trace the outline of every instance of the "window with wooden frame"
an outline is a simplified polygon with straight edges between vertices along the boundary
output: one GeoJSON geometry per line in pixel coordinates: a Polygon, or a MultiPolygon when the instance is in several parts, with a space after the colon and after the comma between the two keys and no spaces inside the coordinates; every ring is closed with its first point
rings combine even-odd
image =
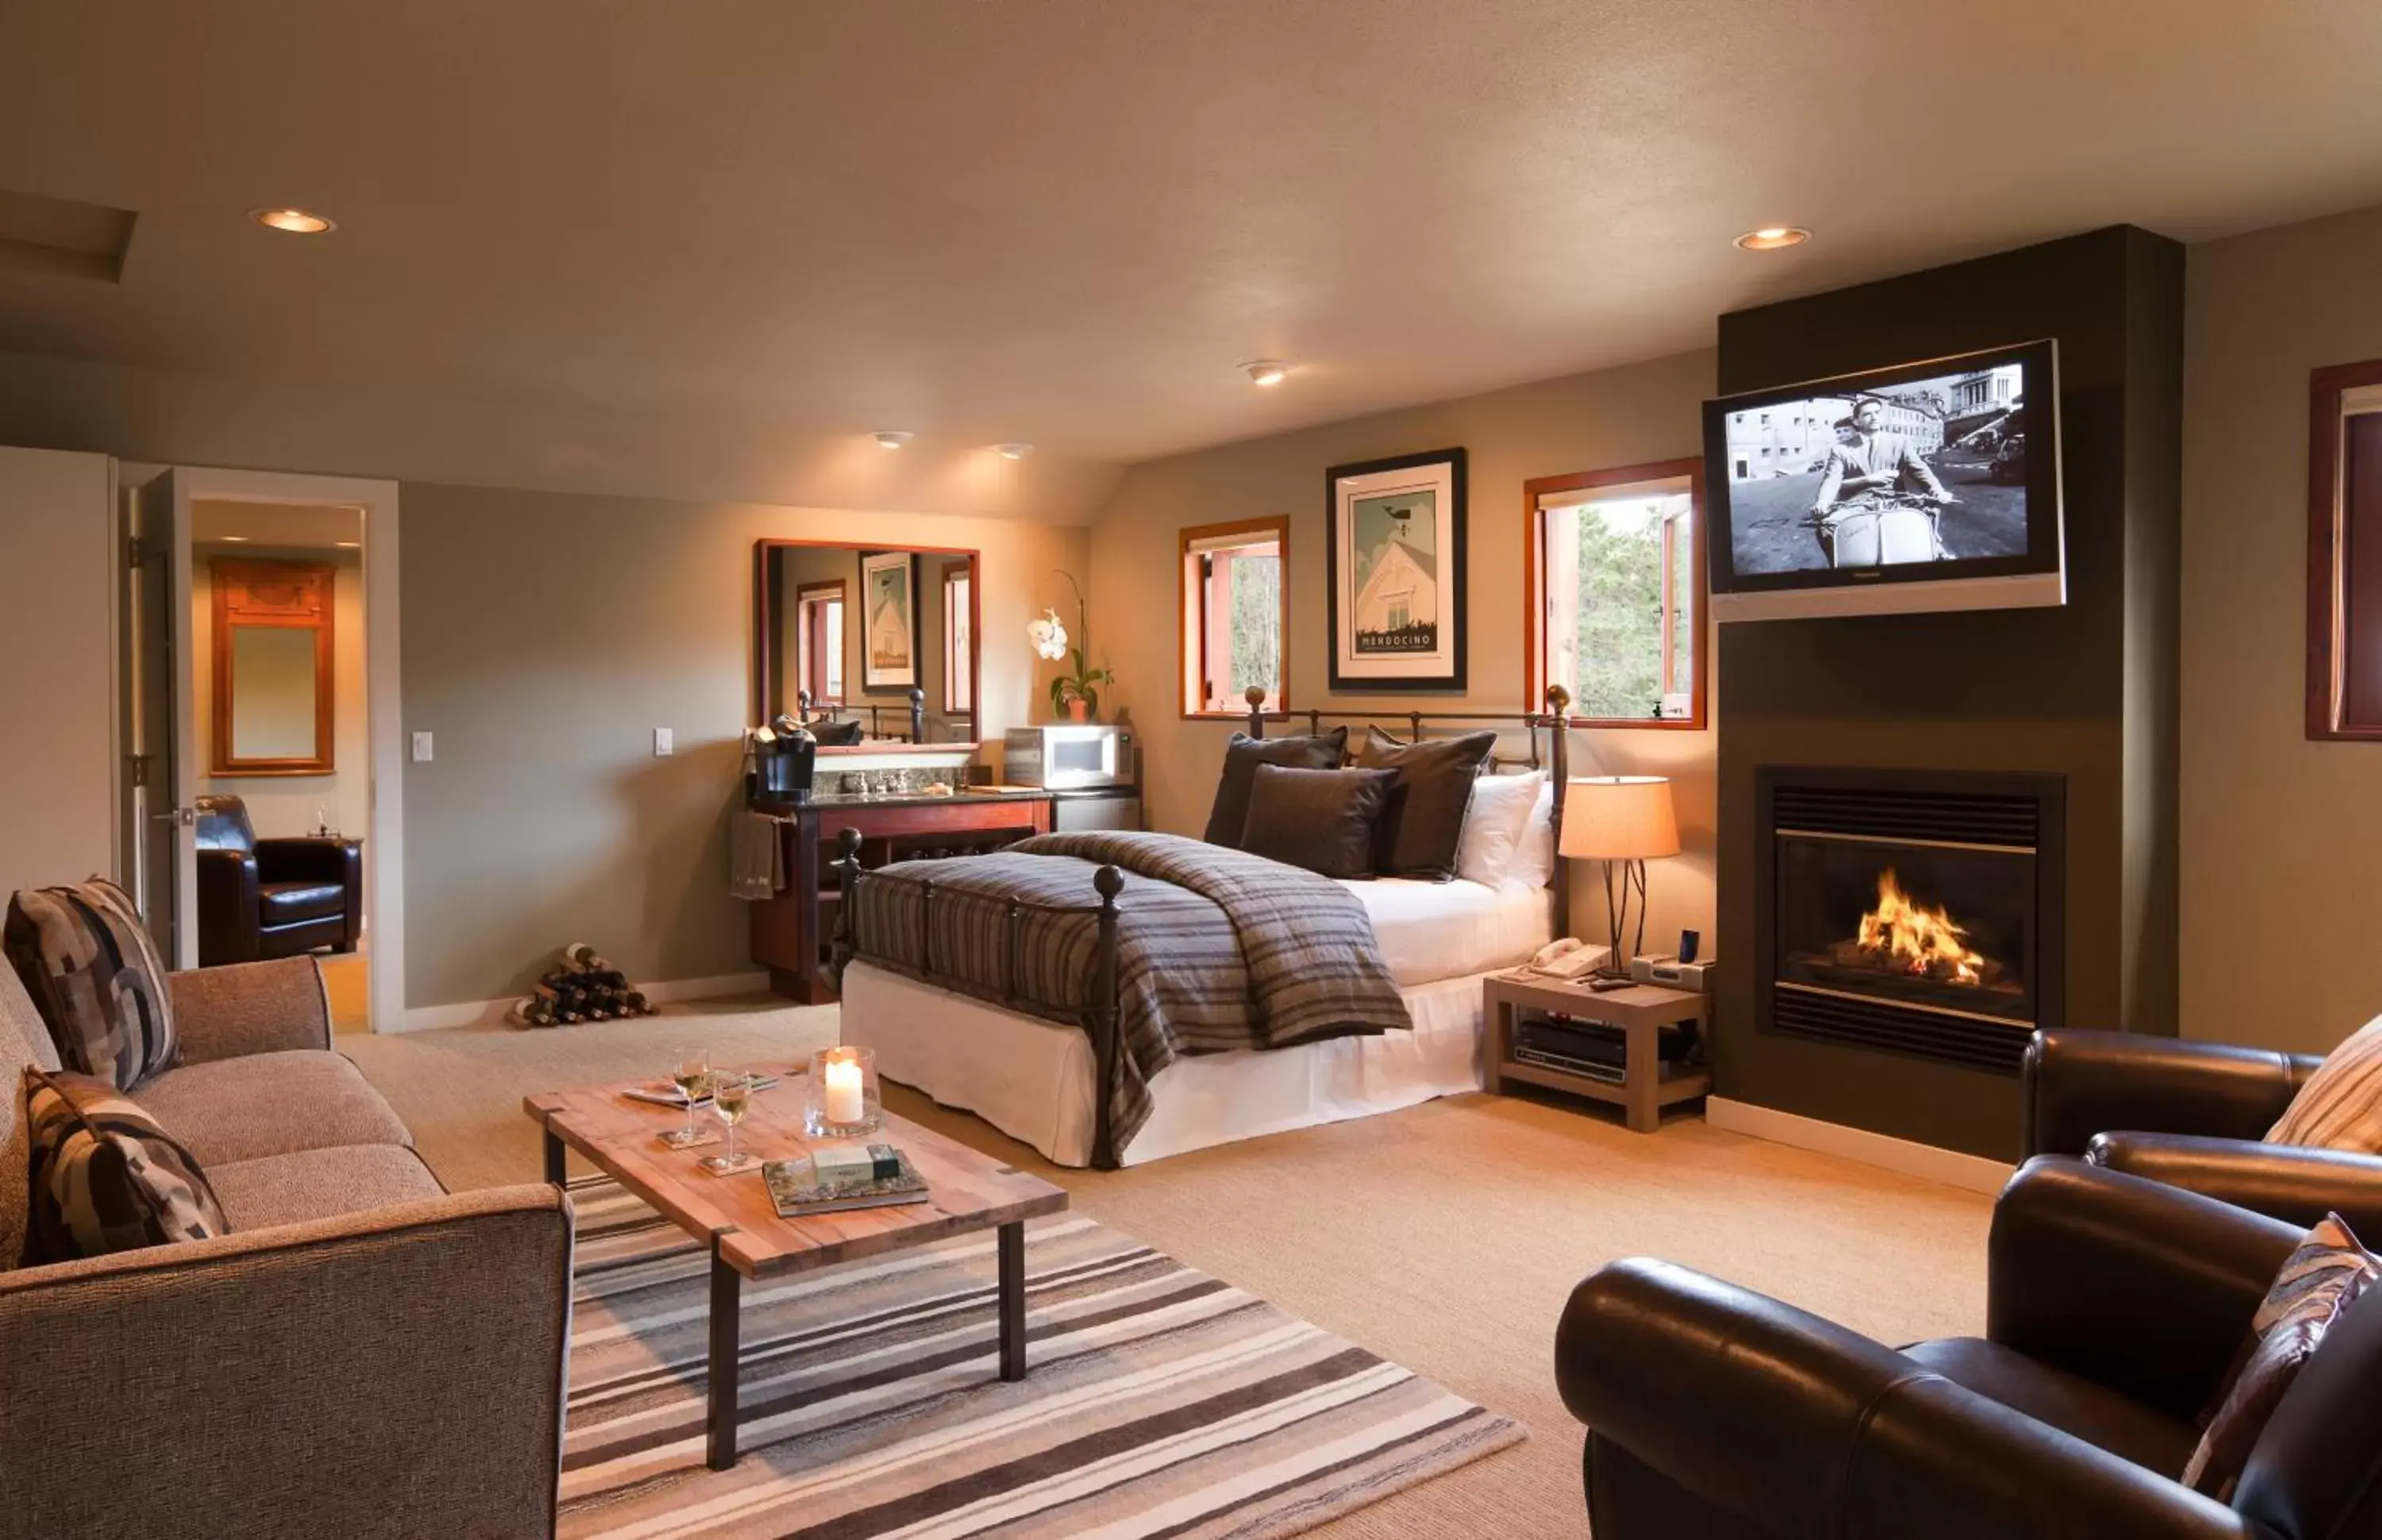
{"type": "Polygon", "coordinates": [[[971,563],[963,560],[945,567],[942,581],[943,617],[943,709],[945,715],[968,716],[974,713],[973,675],[975,607],[971,563]]]}
{"type": "Polygon", "coordinates": [[[2382,740],[2382,360],[2315,370],[2311,374],[2310,501],[2306,713],[2308,739],[2382,740]]]}
{"type": "Polygon", "coordinates": [[[1288,605],[1286,580],[1288,519],[1280,517],[1189,528],[1181,532],[1181,596],[1179,623],[1182,710],[1185,716],[1244,716],[1248,709],[1245,692],[1253,687],[1265,690],[1267,711],[1283,710],[1286,703],[1288,605]]]}
{"type": "Polygon", "coordinates": [[[1574,724],[1607,727],[1701,728],[1706,725],[1706,582],[1701,461],[1681,459],[1526,482],[1525,700],[1539,703],[1551,684],[1570,692],[1574,724]]]}
{"type": "Polygon", "coordinates": [[[797,677],[800,688],[808,691],[814,708],[841,703],[845,696],[846,586],[841,581],[800,585],[797,591],[797,677]]]}

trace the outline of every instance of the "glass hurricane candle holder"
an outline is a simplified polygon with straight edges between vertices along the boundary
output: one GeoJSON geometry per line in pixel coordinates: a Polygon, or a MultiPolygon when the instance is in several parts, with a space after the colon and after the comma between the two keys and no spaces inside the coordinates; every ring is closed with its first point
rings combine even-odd
{"type": "Polygon", "coordinates": [[[882,1126],[881,1094],[874,1050],[866,1047],[839,1046],[817,1051],[811,1062],[804,1093],[804,1131],[813,1138],[856,1138],[878,1131],[882,1126]]]}

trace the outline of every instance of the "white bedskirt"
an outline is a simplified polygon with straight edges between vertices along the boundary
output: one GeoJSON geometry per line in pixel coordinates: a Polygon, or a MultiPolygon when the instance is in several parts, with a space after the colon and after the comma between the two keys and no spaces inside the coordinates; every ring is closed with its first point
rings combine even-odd
{"type": "MultiPolygon", "coordinates": [[[[1155,1111],[1120,1155],[1128,1166],[1243,1139],[1377,1114],[1480,1087],[1481,973],[1400,989],[1415,1024],[1411,1032],[1338,1039],[1280,1050],[1180,1057],[1150,1083],[1155,1111]]],[[[856,961],[845,971],[841,1040],[875,1049],[880,1075],[923,1092],[940,1104],[973,1112],[1061,1166],[1088,1167],[1092,1146],[1094,1064],[1089,1040],[1081,1030],[1034,1019],[856,961]]]]}

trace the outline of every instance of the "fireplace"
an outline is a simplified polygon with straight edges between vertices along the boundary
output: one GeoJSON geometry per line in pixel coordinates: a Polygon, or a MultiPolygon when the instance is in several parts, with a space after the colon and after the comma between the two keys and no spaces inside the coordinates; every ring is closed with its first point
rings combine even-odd
{"type": "Polygon", "coordinates": [[[2055,776],[1770,767],[1759,776],[1757,1025],[1765,1032],[2015,1074],[2030,1033],[2060,1023],[2063,992],[2063,781],[2055,776]]]}

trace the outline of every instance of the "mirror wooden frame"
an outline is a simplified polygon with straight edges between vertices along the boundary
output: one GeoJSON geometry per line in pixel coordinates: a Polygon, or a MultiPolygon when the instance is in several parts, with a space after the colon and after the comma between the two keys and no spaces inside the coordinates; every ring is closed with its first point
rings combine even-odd
{"type": "MultiPolygon", "coordinates": [[[[755,653],[754,723],[766,724],[778,715],[781,675],[791,670],[792,661],[782,656],[782,639],[768,621],[789,600],[772,556],[786,548],[908,553],[922,557],[965,557],[968,563],[970,633],[976,643],[969,665],[971,741],[982,739],[982,606],[983,582],[981,552],[973,548],[871,544],[865,546],[852,540],[762,538],[755,545],[752,630],[755,653]]],[[[880,740],[845,750],[821,749],[822,753],[885,751],[890,745],[880,740]]],[[[861,694],[847,678],[847,705],[861,694]]],[[[919,746],[930,748],[959,748],[963,743],[919,746]]]]}
{"type": "Polygon", "coordinates": [[[211,774],[223,776],[311,776],[335,774],[334,567],[327,564],[215,556],[209,564],[213,593],[212,727],[211,774]],[[309,756],[243,758],[237,754],[233,734],[238,678],[233,663],[233,633],[237,628],[306,629],[314,635],[314,752],[309,756]]]}

